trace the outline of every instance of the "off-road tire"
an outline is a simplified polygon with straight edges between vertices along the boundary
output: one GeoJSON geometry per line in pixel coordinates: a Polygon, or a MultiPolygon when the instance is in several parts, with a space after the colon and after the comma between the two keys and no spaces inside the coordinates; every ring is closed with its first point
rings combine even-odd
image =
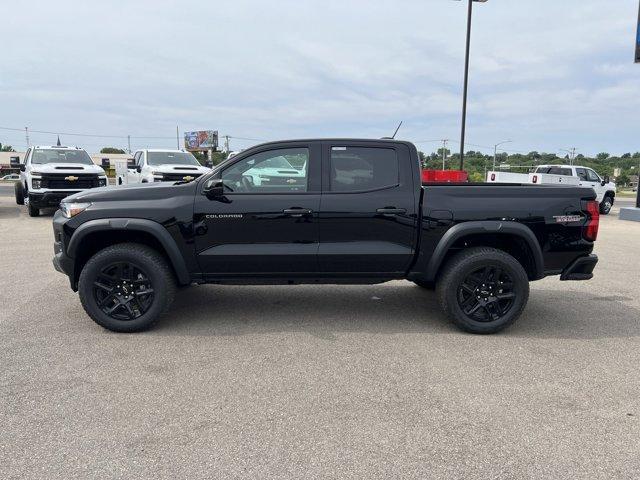
{"type": "Polygon", "coordinates": [[[132,243],[123,243],[108,247],[100,251],[90,258],[81,271],[78,286],[79,296],[83,307],[89,316],[99,325],[114,332],[136,332],[148,329],[154,325],[162,314],[167,311],[174,299],[176,288],[176,282],[172,271],[164,257],[155,250],[142,244],[132,243]],[[120,320],[107,315],[98,305],[94,292],[94,284],[102,270],[115,262],[125,262],[141,267],[150,281],[154,294],[152,302],[148,309],[140,317],[130,320],[120,320]]]}
{"type": "Polygon", "coordinates": [[[21,181],[17,181],[14,186],[14,191],[16,204],[19,205],[24,205],[24,189],[21,181]]]}
{"type": "MultiPolygon", "coordinates": [[[[477,247],[460,251],[449,259],[440,274],[436,286],[437,296],[443,310],[453,323],[459,328],[467,332],[478,334],[490,334],[498,332],[509,326],[519,318],[527,303],[529,295],[529,280],[523,267],[514,257],[500,250],[487,247],[477,247]],[[479,321],[466,314],[461,306],[460,293],[462,286],[473,272],[486,267],[498,268],[511,278],[512,288],[514,295],[511,305],[499,319],[488,321],[479,321]]],[[[491,314],[487,311],[487,315],[491,314]]]]}

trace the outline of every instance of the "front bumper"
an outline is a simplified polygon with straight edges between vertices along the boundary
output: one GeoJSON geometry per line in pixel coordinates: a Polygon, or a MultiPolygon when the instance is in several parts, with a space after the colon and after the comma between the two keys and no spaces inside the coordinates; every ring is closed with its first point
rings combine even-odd
{"type": "Polygon", "coordinates": [[[593,278],[593,271],[598,261],[597,255],[591,253],[591,255],[580,257],[575,260],[567,267],[563,271],[560,278],[561,281],[570,281],[568,280],[578,281],[589,280],[593,278]]]}
{"type": "Polygon", "coordinates": [[[54,240],[54,250],[53,265],[55,270],[68,276],[69,278],[71,288],[75,291],[77,291],[77,287],[75,284],[75,264],[74,259],[68,256],[65,251],[65,247],[64,243],[65,239],[63,227],[67,219],[58,211],[54,216],[53,222],[54,240]]]}
{"type": "Polygon", "coordinates": [[[35,192],[29,192],[29,202],[37,208],[58,207],[61,201],[68,196],[72,195],[80,191],[50,191],[48,192],[39,193],[35,192]]]}

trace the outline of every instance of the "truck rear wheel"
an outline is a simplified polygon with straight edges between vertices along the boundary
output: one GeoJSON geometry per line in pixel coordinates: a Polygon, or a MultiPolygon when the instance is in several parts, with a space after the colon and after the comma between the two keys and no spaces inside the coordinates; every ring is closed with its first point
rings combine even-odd
{"type": "Polygon", "coordinates": [[[78,289],[81,302],[86,312],[96,323],[109,330],[117,332],[136,332],[150,328],[172,303],[175,292],[175,280],[172,272],[164,258],[152,248],[140,244],[126,243],[107,247],[91,257],[82,270],[80,275],[78,289]]]}
{"type": "Polygon", "coordinates": [[[489,334],[498,332],[510,325],[520,316],[527,303],[529,294],[529,280],[523,267],[516,259],[503,251],[487,247],[478,247],[460,251],[447,262],[437,283],[437,295],[443,310],[456,326],[465,331],[478,334],[489,334]]]}
{"type": "Polygon", "coordinates": [[[17,181],[14,186],[14,191],[16,204],[19,205],[24,205],[24,189],[21,181],[17,181]]]}

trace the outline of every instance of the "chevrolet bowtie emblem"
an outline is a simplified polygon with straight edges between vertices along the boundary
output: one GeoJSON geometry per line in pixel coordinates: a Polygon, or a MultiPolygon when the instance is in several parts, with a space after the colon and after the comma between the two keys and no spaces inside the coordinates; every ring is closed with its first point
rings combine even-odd
{"type": "Polygon", "coordinates": [[[287,179],[286,182],[290,184],[295,183],[296,183],[296,180],[291,178],[287,179]]]}
{"type": "Polygon", "coordinates": [[[183,180],[187,182],[191,181],[196,177],[190,176],[185,176],[184,178],[183,176],[183,180]]]}
{"type": "Polygon", "coordinates": [[[79,177],[75,176],[69,176],[65,177],[65,180],[70,181],[74,181],[78,180],[79,177]]]}

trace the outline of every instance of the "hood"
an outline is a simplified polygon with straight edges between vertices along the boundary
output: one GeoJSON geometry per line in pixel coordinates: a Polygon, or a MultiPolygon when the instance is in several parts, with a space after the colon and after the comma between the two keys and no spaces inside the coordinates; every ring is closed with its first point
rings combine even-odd
{"type": "Polygon", "coordinates": [[[165,182],[145,183],[122,185],[116,187],[111,186],[95,188],[76,193],[65,198],[63,202],[105,202],[110,201],[117,202],[121,201],[132,202],[143,200],[156,200],[165,199],[177,195],[194,195],[197,181],[187,183],[173,182],[165,182]]]}
{"type": "Polygon", "coordinates": [[[106,175],[104,170],[99,165],[89,165],[66,163],[49,163],[45,164],[32,164],[32,171],[44,173],[90,173],[102,175],[106,175]]]}

